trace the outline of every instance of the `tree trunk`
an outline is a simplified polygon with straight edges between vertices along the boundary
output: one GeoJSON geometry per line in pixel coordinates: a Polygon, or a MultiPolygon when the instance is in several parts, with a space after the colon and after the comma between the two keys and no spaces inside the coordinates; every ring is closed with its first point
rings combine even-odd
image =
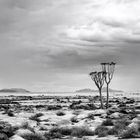
{"type": "Polygon", "coordinates": [[[106,108],[108,108],[109,96],[109,84],[107,84],[107,95],[106,104],[106,108]]]}
{"type": "Polygon", "coordinates": [[[99,89],[100,98],[101,108],[102,109],[103,109],[103,105],[102,96],[101,89],[99,89]]]}

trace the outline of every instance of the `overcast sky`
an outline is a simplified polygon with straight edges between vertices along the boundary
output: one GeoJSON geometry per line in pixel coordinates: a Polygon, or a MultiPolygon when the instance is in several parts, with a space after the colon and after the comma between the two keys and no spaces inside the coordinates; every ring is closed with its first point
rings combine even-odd
{"type": "Polygon", "coordinates": [[[99,70],[100,66],[100,62],[108,62],[113,61],[117,62],[114,78],[112,81],[111,87],[115,89],[119,89],[127,91],[140,91],[140,14],[140,0],[0,0],[0,88],[9,88],[13,87],[24,88],[34,91],[74,91],[83,88],[96,88],[94,84],[88,75],[88,73],[95,70],[99,70]]]}

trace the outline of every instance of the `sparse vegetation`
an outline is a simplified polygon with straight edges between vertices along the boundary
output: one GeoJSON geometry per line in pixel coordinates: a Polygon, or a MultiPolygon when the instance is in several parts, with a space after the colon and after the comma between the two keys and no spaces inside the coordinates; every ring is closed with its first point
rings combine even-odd
{"type": "MultiPolygon", "coordinates": [[[[30,105],[29,103],[31,98],[25,97],[25,98],[21,97],[18,99],[23,98],[24,102],[24,105],[22,105],[22,101],[17,104],[11,103],[13,104],[0,104],[0,111],[2,118],[6,117],[6,120],[10,122],[13,126],[6,122],[0,122],[0,140],[8,140],[12,136],[16,134],[20,136],[23,135],[24,139],[29,140],[42,140],[65,139],[88,139],[84,136],[90,136],[97,135],[94,137],[105,137],[108,135],[112,135],[119,138],[126,139],[132,138],[136,138],[140,137],[140,128],[139,117],[140,111],[135,108],[135,104],[131,104],[130,103],[128,98],[121,98],[123,99],[115,98],[109,100],[112,102],[109,102],[111,106],[108,110],[99,110],[100,104],[99,96],[93,104],[89,103],[89,98],[94,98],[91,96],[78,96],[71,97],[64,97],[60,98],[59,104],[55,104],[58,102],[57,97],[46,97],[45,102],[44,99],[45,97],[40,96],[43,100],[38,101],[35,97],[35,105],[30,105]],[[11,116],[14,115],[13,120],[18,121],[14,125],[11,116]],[[102,123],[96,128],[98,121],[102,123]],[[22,123],[25,118],[27,118],[27,122],[22,123]],[[67,102],[67,98],[70,98],[69,102],[67,102]],[[28,104],[25,102],[28,98],[28,104]],[[95,109],[94,104],[98,107],[95,109]],[[95,127],[95,131],[91,130],[95,127]],[[37,104],[40,107],[36,108],[37,104]],[[73,107],[70,108],[71,103],[73,107]],[[41,103],[41,106],[38,104],[41,103]],[[121,106],[119,105],[124,104],[121,106]],[[80,125],[83,124],[83,126],[80,125]]],[[[105,102],[105,98],[103,98],[103,102],[105,102]]],[[[140,104],[136,104],[138,106],[140,104]]],[[[105,138],[100,138],[103,139],[105,138]]]]}
{"type": "Polygon", "coordinates": [[[140,138],[140,134],[138,130],[135,128],[127,128],[127,129],[122,131],[120,135],[120,137],[123,139],[125,139],[128,138],[126,139],[131,138],[140,138]]]}
{"type": "Polygon", "coordinates": [[[89,113],[87,117],[88,118],[92,120],[96,119],[94,118],[94,114],[90,113],[89,113]]]}
{"type": "MultiPolygon", "coordinates": [[[[8,137],[10,137],[14,135],[14,129],[13,128],[9,123],[1,121],[0,124],[0,133],[2,133],[6,135],[8,137]]],[[[2,137],[4,136],[5,137],[3,134],[2,137]]]]}
{"type": "Polygon", "coordinates": [[[74,127],[70,128],[66,127],[60,127],[62,128],[55,127],[57,128],[53,128],[48,132],[50,133],[46,133],[45,136],[45,137],[49,138],[47,137],[56,138],[60,138],[64,136],[72,136],[77,137],[90,136],[94,135],[94,132],[88,128],[86,127],[74,127]]]}
{"type": "Polygon", "coordinates": [[[76,123],[78,123],[79,122],[76,116],[75,116],[71,118],[71,122],[76,123]]]}
{"type": "Polygon", "coordinates": [[[28,122],[24,122],[21,124],[22,125],[18,127],[20,128],[27,129],[34,133],[34,131],[35,133],[34,128],[31,127],[28,122]]]}
{"type": "Polygon", "coordinates": [[[27,140],[50,140],[48,139],[47,139],[43,136],[39,134],[33,133],[30,133],[22,135],[23,138],[27,140]]]}
{"type": "Polygon", "coordinates": [[[74,115],[78,116],[81,112],[81,110],[74,110],[73,113],[74,115]]]}
{"type": "Polygon", "coordinates": [[[2,133],[0,133],[0,140],[8,140],[8,138],[6,134],[2,133]]]}
{"type": "Polygon", "coordinates": [[[13,117],[14,115],[13,111],[9,110],[8,109],[7,114],[8,116],[13,117]]]}
{"type": "Polygon", "coordinates": [[[122,131],[126,129],[129,124],[129,121],[127,120],[121,119],[123,120],[119,120],[116,122],[115,123],[112,129],[109,130],[108,134],[111,135],[119,135],[122,131]]]}
{"type": "Polygon", "coordinates": [[[110,119],[105,119],[107,120],[103,121],[102,125],[105,126],[113,126],[114,125],[112,120],[110,119]]]}
{"type": "Polygon", "coordinates": [[[95,130],[95,134],[99,136],[97,137],[104,137],[108,135],[108,133],[109,129],[105,126],[99,125],[101,126],[98,126],[95,130]]]}
{"type": "Polygon", "coordinates": [[[58,116],[64,116],[66,114],[62,111],[59,111],[55,114],[58,116]]]}
{"type": "Polygon", "coordinates": [[[57,110],[62,109],[62,106],[58,105],[48,105],[47,108],[47,110],[57,110]]]}
{"type": "Polygon", "coordinates": [[[94,132],[88,128],[86,127],[76,127],[72,128],[71,136],[81,137],[86,136],[93,136],[94,134],[94,132]]]}
{"type": "Polygon", "coordinates": [[[40,117],[44,115],[42,113],[38,113],[34,115],[29,118],[30,120],[34,120],[35,121],[40,122],[39,116],[40,117]]]}

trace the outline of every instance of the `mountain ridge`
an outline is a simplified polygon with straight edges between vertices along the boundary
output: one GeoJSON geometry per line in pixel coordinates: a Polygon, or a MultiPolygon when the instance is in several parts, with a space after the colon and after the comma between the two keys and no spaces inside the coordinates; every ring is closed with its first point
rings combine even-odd
{"type": "Polygon", "coordinates": [[[25,93],[29,93],[31,92],[27,90],[22,88],[3,88],[5,89],[1,89],[0,92],[2,92],[9,93],[7,92],[14,93],[22,93],[20,92],[25,93]]]}
{"type": "MultiPolygon", "coordinates": [[[[98,92],[98,90],[91,89],[89,88],[84,88],[86,89],[81,89],[74,91],[79,93],[86,92],[98,92]]],[[[109,92],[124,92],[121,90],[117,90],[109,88],[109,92]]],[[[102,92],[106,92],[106,87],[104,87],[103,89],[102,87],[102,92]]]]}

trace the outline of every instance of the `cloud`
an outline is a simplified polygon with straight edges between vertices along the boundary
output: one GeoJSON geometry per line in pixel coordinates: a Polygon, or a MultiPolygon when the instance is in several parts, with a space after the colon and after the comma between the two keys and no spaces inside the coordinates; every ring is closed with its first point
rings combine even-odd
{"type": "Polygon", "coordinates": [[[88,9],[87,10],[87,22],[84,24],[80,24],[76,26],[68,27],[66,31],[66,35],[71,38],[73,38],[83,40],[94,42],[113,42],[111,41],[120,42],[134,42],[138,43],[140,38],[139,34],[134,33],[137,31],[139,31],[140,25],[139,26],[140,17],[138,13],[140,12],[139,7],[140,1],[132,1],[134,2],[121,0],[117,0],[115,1],[108,1],[96,3],[96,5],[92,6],[88,9]]]}
{"type": "MultiPolygon", "coordinates": [[[[86,85],[86,86],[90,85],[88,79],[88,74],[93,68],[97,68],[100,62],[107,61],[116,61],[119,68],[117,76],[125,77],[125,73],[132,73],[128,77],[132,77],[134,71],[138,72],[140,68],[138,64],[139,57],[138,53],[140,52],[139,46],[140,34],[140,24],[139,7],[140,1],[138,0],[133,1],[127,0],[75,0],[34,0],[0,0],[0,64],[1,68],[0,77],[1,75],[0,85],[7,86],[24,86],[28,88],[37,86],[38,87],[45,87],[46,82],[46,88],[53,89],[51,88],[71,89],[76,86],[78,87],[86,85]],[[76,79],[80,79],[78,84],[76,79]],[[66,77],[68,77],[68,82],[66,78],[66,77]],[[67,85],[63,84],[67,83],[67,85]]],[[[121,86],[116,81],[116,85],[121,86]]],[[[137,77],[135,73],[133,77],[137,77]]]]}

